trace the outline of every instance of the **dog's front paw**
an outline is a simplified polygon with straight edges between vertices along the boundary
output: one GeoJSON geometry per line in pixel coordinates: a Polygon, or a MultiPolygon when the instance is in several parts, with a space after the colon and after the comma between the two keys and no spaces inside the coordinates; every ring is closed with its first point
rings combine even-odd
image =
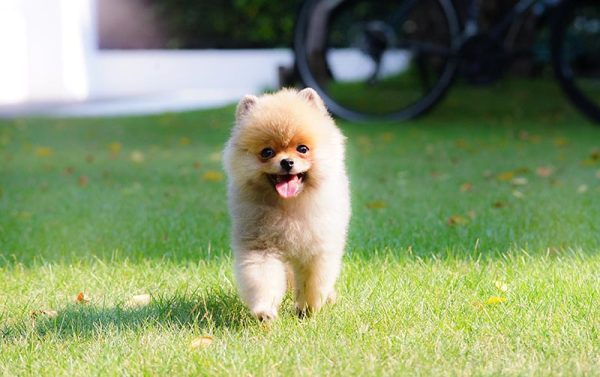
{"type": "Polygon", "coordinates": [[[275,309],[269,308],[267,309],[261,308],[253,310],[254,317],[255,316],[259,321],[264,322],[270,322],[276,319],[277,317],[277,312],[275,309]]]}

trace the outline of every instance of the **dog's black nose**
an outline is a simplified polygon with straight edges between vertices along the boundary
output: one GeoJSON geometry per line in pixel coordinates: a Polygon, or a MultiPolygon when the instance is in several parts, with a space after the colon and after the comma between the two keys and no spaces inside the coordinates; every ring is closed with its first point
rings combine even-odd
{"type": "Polygon", "coordinates": [[[282,160],[281,160],[280,164],[283,169],[289,172],[293,167],[294,163],[295,162],[291,159],[284,159],[282,160]]]}

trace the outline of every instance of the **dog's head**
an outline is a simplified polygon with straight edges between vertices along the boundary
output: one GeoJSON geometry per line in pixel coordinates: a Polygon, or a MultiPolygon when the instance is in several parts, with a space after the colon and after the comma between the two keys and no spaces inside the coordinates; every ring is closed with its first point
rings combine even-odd
{"type": "Polygon", "coordinates": [[[239,103],[236,112],[236,123],[230,140],[225,151],[225,166],[231,180],[245,189],[271,193],[283,199],[290,199],[298,196],[304,191],[318,185],[332,166],[328,167],[327,160],[338,158],[343,161],[343,138],[335,126],[321,99],[315,91],[309,88],[298,92],[291,90],[284,90],[274,94],[259,97],[247,95],[239,103]]]}

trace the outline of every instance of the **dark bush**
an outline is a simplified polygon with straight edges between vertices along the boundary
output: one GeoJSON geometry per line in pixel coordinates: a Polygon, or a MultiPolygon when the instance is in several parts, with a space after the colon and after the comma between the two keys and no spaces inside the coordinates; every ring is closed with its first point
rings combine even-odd
{"type": "Polygon", "coordinates": [[[287,47],[291,46],[295,15],[301,0],[289,0],[283,1],[263,0],[151,0],[151,4],[157,17],[163,24],[166,30],[168,48],[192,49],[199,48],[251,48],[274,47],[287,47]]]}

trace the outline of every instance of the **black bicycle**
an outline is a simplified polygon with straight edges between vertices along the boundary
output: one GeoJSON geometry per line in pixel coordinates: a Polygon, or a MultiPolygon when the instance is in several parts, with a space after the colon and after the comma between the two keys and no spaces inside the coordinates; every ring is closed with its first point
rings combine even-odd
{"type": "Polygon", "coordinates": [[[575,106],[593,120],[600,123],[600,0],[519,0],[505,12],[500,19],[488,24],[481,21],[482,0],[467,0],[467,13],[460,19],[452,0],[404,0],[388,1],[366,0],[307,0],[303,4],[298,15],[294,37],[294,51],[297,71],[303,83],[316,89],[335,115],[352,121],[387,120],[404,120],[417,117],[430,109],[441,100],[458,74],[473,83],[489,83],[499,79],[516,58],[544,54],[544,50],[536,49],[540,43],[519,37],[535,35],[546,40],[551,48],[545,50],[563,90],[575,106]],[[538,23],[547,21],[548,29],[538,29],[538,23]]]}

